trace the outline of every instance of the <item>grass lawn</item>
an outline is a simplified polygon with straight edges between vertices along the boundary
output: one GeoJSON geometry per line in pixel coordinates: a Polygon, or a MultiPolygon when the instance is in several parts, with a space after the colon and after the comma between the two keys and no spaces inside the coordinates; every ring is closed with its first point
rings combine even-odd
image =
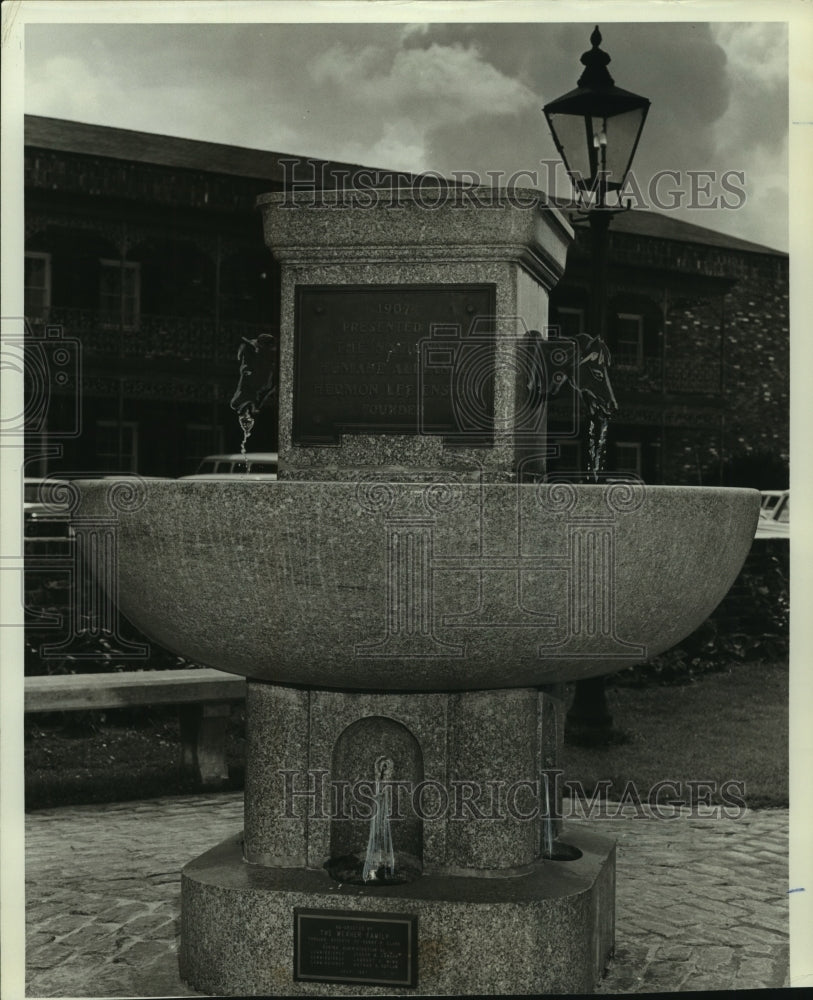
{"type": "MultiPolygon", "coordinates": [[[[628,781],[633,781],[642,801],[655,783],[668,779],[684,784],[689,781],[714,781],[717,788],[731,779],[745,783],[744,800],[749,807],[788,806],[788,669],[786,663],[734,663],[729,672],[709,674],[691,684],[679,686],[650,686],[641,688],[610,686],[607,693],[615,727],[629,736],[626,743],[596,749],[565,745],[563,767],[565,780],[579,780],[589,795],[596,782],[609,779],[612,783],[608,797],[618,799],[628,781]]],[[[711,795],[711,801],[721,803],[719,795],[711,795]]]]}
{"type": "MultiPolygon", "coordinates": [[[[28,716],[25,725],[25,785],[26,809],[47,808],[60,805],[100,803],[199,792],[199,786],[180,771],[180,739],[177,711],[173,706],[148,708],[28,716]]],[[[227,758],[230,779],[224,788],[232,790],[242,789],[244,773],[244,723],[242,709],[234,709],[227,739],[227,758]]]]}
{"type": "MultiPolygon", "coordinates": [[[[589,795],[597,781],[611,780],[610,797],[619,798],[628,781],[633,781],[642,800],[658,781],[712,781],[719,785],[731,779],[745,782],[744,800],[751,807],[788,805],[788,670],[785,662],[736,664],[726,673],[709,674],[686,686],[610,687],[607,693],[616,726],[629,736],[625,744],[596,749],[565,745],[564,779],[580,781],[589,795]]],[[[70,804],[128,800],[199,790],[179,774],[179,740],[176,714],[172,708],[159,709],[45,717],[31,716],[26,719],[26,805],[31,809],[70,804]]],[[[241,712],[235,711],[229,737],[228,752],[232,790],[242,787],[244,745],[241,712]]]]}

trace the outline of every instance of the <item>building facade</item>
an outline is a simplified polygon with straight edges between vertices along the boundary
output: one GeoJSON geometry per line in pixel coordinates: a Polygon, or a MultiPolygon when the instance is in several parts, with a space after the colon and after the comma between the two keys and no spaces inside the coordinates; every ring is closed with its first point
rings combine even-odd
{"type": "MultiPolygon", "coordinates": [[[[25,180],[25,309],[30,339],[42,369],[29,388],[27,475],[118,471],[161,476],[187,475],[205,454],[237,450],[242,436],[228,403],[237,375],[236,354],[242,340],[278,330],[279,271],[264,244],[256,196],[287,187],[293,176],[328,188],[346,182],[360,167],[32,116],[26,119],[25,180]],[[67,378],[53,360],[66,357],[67,378]]],[[[607,470],[637,473],[649,483],[750,485],[776,489],[788,484],[788,255],[654,213],[634,210],[614,219],[610,240],[608,339],[613,358],[612,379],[620,409],[608,432],[607,470]]],[[[563,280],[552,293],[550,321],[565,334],[586,332],[590,289],[589,232],[578,227],[563,280]]],[[[584,442],[572,437],[561,441],[552,470],[584,469],[584,442]]],[[[272,407],[257,422],[250,449],[276,450],[276,422],[272,407]]],[[[567,398],[552,404],[548,421],[553,431],[566,426],[567,398]]],[[[377,183],[411,182],[407,175],[378,172],[377,183]]]]}

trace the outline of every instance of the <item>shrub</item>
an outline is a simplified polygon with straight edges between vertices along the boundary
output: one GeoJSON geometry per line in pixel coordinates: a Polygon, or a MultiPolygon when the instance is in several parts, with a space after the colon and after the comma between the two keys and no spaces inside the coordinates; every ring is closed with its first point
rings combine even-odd
{"type": "Polygon", "coordinates": [[[128,642],[146,644],[150,650],[147,659],[132,660],[122,656],[123,651],[110,634],[93,635],[88,631],[75,637],[68,651],[45,657],[41,651],[44,646],[60,644],[67,636],[71,602],[75,600],[75,586],[64,572],[41,573],[26,573],[25,586],[25,657],[24,668],[26,676],[123,671],[134,669],[169,669],[194,665],[149,640],[121,615],[117,626],[122,639],[128,642]],[[48,619],[61,624],[48,624],[48,619]]]}
{"type": "Polygon", "coordinates": [[[641,666],[626,669],[613,676],[612,682],[621,685],[641,686],[649,683],[674,684],[692,683],[698,676],[711,672],[728,670],[733,663],[760,660],[787,661],[789,641],[789,558],[787,540],[777,539],[756,541],[734,586],[718,608],[697,630],[676,646],[641,666]]]}

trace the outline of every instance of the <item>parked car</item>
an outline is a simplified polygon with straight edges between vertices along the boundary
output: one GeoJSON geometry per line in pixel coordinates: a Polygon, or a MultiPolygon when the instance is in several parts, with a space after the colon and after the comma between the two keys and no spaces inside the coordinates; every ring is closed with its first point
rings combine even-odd
{"type": "Polygon", "coordinates": [[[72,540],[73,534],[68,503],[60,498],[59,490],[60,480],[25,477],[23,485],[24,538],[26,543],[26,551],[31,551],[35,545],[38,552],[46,546],[57,550],[72,540]]]}
{"type": "Polygon", "coordinates": [[[755,538],[789,538],[789,490],[778,490],[776,491],[762,491],[761,508],[755,538]]]}
{"type": "Polygon", "coordinates": [[[230,475],[249,475],[253,478],[277,479],[278,454],[274,452],[256,452],[243,455],[239,453],[207,456],[203,458],[194,474],[180,477],[184,479],[217,479],[230,475]]]}

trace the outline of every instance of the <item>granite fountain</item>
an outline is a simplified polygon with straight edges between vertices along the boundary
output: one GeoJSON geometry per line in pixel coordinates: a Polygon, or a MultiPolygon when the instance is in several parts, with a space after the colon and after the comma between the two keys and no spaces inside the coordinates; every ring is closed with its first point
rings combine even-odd
{"type": "MultiPolygon", "coordinates": [[[[625,477],[584,486],[546,476],[546,461],[557,445],[546,436],[544,407],[533,390],[534,330],[546,330],[548,293],[562,273],[573,230],[559,212],[528,192],[520,199],[493,189],[420,189],[355,192],[272,194],[260,198],[267,243],[281,265],[279,479],[101,481],[82,483],[82,516],[116,521],[119,603],[126,616],[152,638],[190,660],[247,677],[245,828],[187,865],[182,875],[181,972],[192,988],[220,995],[530,994],[592,991],[614,946],[615,843],[560,820],[555,780],[563,737],[563,684],[645,661],[694,631],[726,594],[747,555],[758,517],[758,494],[744,489],[650,487],[625,477]]],[[[547,351],[548,386],[576,362],[564,340],[547,351]]]]}

